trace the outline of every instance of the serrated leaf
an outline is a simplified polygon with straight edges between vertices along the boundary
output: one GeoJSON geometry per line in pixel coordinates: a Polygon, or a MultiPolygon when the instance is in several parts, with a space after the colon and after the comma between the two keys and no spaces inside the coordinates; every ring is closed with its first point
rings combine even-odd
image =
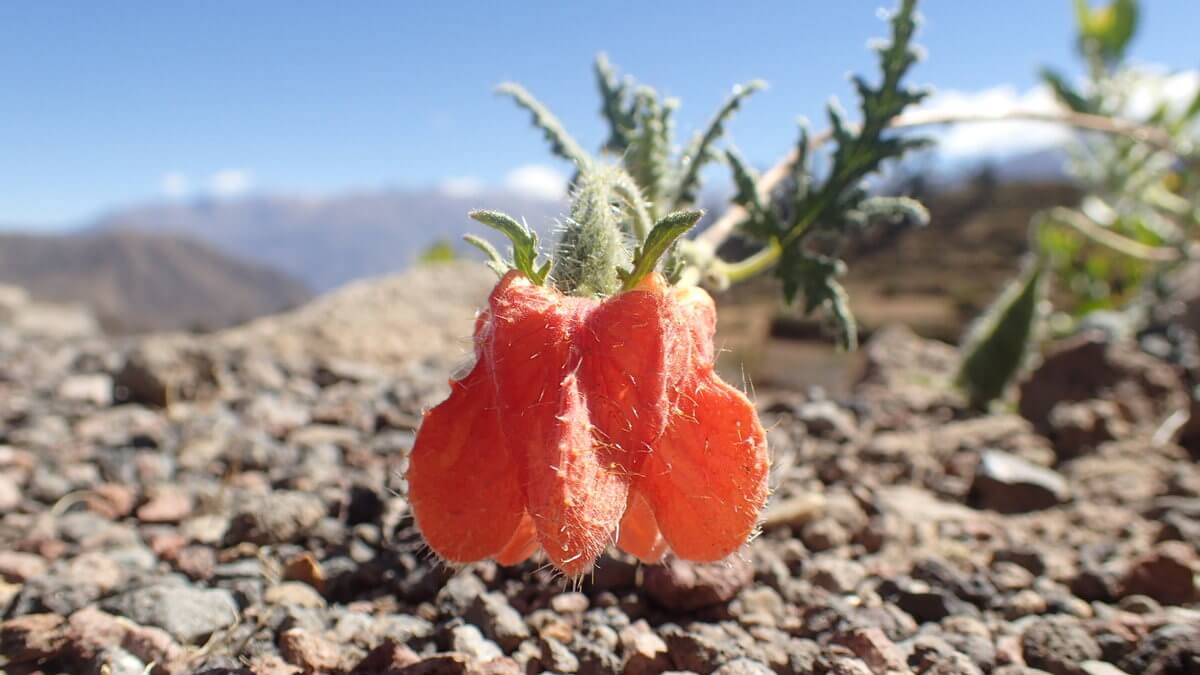
{"type": "Polygon", "coordinates": [[[582,148],[565,130],[558,119],[539,101],[519,84],[506,83],[497,87],[497,93],[510,97],[517,105],[530,113],[534,126],[541,130],[549,143],[552,153],[575,164],[578,169],[582,169],[590,161],[588,155],[582,148]]]}
{"type": "Polygon", "coordinates": [[[609,137],[604,145],[604,149],[615,154],[623,153],[630,145],[630,137],[637,124],[630,98],[631,81],[618,79],[616,72],[605,54],[601,53],[597,58],[594,66],[597,84],[602,100],[601,112],[609,126],[609,137]]]}
{"type": "Polygon", "coordinates": [[[507,237],[512,244],[513,260],[510,266],[520,271],[538,285],[542,285],[550,269],[549,261],[538,268],[536,261],[539,254],[537,234],[508,215],[497,211],[475,210],[468,215],[473,219],[499,231],[507,237]]]}
{"type": "Polygon", "coordinates": [[[725,125],[736,113],[742,103],[754,93],[766,87],[766,82],[759,80],[755,80],[743,85],[738,85],[718,110],[704,131],[697,134],[684,152],[683,159],[682,173],[675,191],[673,203],[675,208],[694,203],[697,198],[700,187],[700,173],[703,166],[717,157],[713,146],[725,133],[725,125]]]}
{"type": "Polygon", "coordinates": [[[695,210],[676,212],[668,215],[658,221],[647,236],[645,242],[635,252],[632,270],[621,271],[624,291],[634,288],[645,276],[653,272],[659,261],[679,237],[694,227],[703,215],[703,211],[695,210]]]}
{"type": "Polygon", "coordinates": [[[651,214],[656,217],[658,209],[667,188],[667,180],[671,173],[670,156],[672,106],[661,104],[655,90],[648,87],[640,87],[635,95],[637,114],[637,127],[633,133],[624,161],[627,170],[637,183],[650,206],[651,214]]]}
{"type": "Polygon", "coordinates": [[[1043,294],[1042,287],[1043,265],[1039,259],[1025,270],[988,309],[967,338],[961,351],[962,357],[956,381],[965,392],[973,406],[982,407],[1002,396],[1007,387],[1013,382],[1024,364],[1034,337],[1038,306],[1043,294]]]}
{"type": "Polygon", "coordinates": [[[784,297],[790,304],[802,291],[804,299],[803,312],[807,315],[822,307],[827,310],[837,329],[839,345],[849,350],[857,346],[857,333],[856,322],[850,309],[847,293],[836,279],[845,273],[845,264],[837,259],[793,249],[785,249],[778,271],[783,284],[784,297]]]}

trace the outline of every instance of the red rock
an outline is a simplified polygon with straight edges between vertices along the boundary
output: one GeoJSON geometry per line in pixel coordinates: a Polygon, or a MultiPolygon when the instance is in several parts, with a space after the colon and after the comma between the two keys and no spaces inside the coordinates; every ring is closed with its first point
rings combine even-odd
{"type": "Polygon", "coordinates": [[[187,652],[165,631],[159,628],[129,623],[122,644],[123,648],[144,662],[156,664],[156,673],[182,673],[185,669],[187,652]]]}
{"type": "Polygon", "coordinates": [[[0,654],[5,655],[10,663],[25,663],[39,661],[57,655],[67,643],[63,617],[55,614],[30,614],[0,622],[0,654]]]}
{"type": "Polygon", "coordinates": [[[307,671],[324,671],[338,669],[340,662],[340,651],[337,645],[322,637],[300,628],[294,628],[286,631],[280,637],[279,644],[281,653],[287,662],[299,666],[307,671]]]}
{"type": "Polygon", "coordinates": [[[47,568],[47,563],[39,556],[27,553],[8,551],[0,551],[0,579],[11,582],[20,583],[44,573],[47,568]]]}
{"type": "Polygon", "coordinates": [[[249,664],[251,671],[256,675],[297,675],[304,672],[301,668],[287,663],[277,656],[273,655],[261,655],[252,658],[249,664]]]}
{"type": "Polygon", "coordinates": [[[1183,604],[1191,602],[1198,597],[1194,568],[1195,557],[1190,545],[1177,541],[1167,541],[1159,544],[1154,551],[1135,560],[1125,577],[1122,584],[1123,595],[1139,594],[1148,596],[1165,604],[1183,604]]]}
{"type": "Polygon", "coordinates": [[[325,577],[324,572],[320,564],[310,552],[304,552],[294,556],[287,561],[283,571],[283,579],[287,581],[298,581],[308,584],[319,591],[323,592],[325,584],[325,577]]]}
{"type": "Polygon", "coordinates": [[[136,502],[136,496],[132,489],[120,484],[107,483],[93,487],[86,497],[86,504],[91,511],[111,519],[118,519],[126,517],[132,512],[136,502]]]}
{"type": "Polygon", "coordinates": [[[71,653],[81,661],[90,661],[106,648],[123,642],[130,624],[93,606],[89,606],[75,612],[68,619],[67,633],[71,653]]]}
{"type": "Polygon", "coordinates": [[[180,492],[167,491],[153,497],[137,509],[137,518],[144,523],[176,523],[191,515],[193,508],[193,502],[190,496],[180,492]]]}
{"type": "Polygon", "coordinates": [[[661,565],[646,567],[643,584],[645,591],[657,603],[668,610],[687,611],[727,602],[753,580],[754,570],[749,561],[735,554],[723,560],[711,563],[694,563],[676,559],[670,560],[661,565]]]}
{"type": "Polygon", "coordinates": [[[207,579],[212,575],[216,565],[216,552],[210,547],[198,545],[194,545],[186,547],[179,551],[175,558],[175,567],[192,579],[199,580],[207,579]]]}
{"type": "Polygon", "coordinates": [[[354,668],[352,674],[363,674],[388,673],[400,670],[417,663],[421,660],[417,654],[407,647],[388,639],[369,652],[354,668]]]}

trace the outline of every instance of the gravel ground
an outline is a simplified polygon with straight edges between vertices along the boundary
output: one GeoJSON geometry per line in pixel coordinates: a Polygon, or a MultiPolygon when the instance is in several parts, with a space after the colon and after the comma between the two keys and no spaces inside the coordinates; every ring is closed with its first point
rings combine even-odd
{"type": "Polygon", "coordinates": [[[1170,419],[1188,404],[1186,372],[1126,345],[1087,335],[1062,344],[1027,381],[1021,410],[985,416],[970,414],[944,384],[954,364],[953,350],[898,329],[880,331],[867,347],[868,373],[848,401],[827,400],[817,392],[757,392],[774,456],[773,494],[761,535],[730,561],[702,566],[676,561],[648,568],[614,553],[579,585],[565,584],[534,562],[508,569],[487,562],[450,570],[428,558],[407,515],[403,471],[421,409],[439,400],[462,344],[384,367],[366,357],[370,322],[355,324],[354,352],[328,358],[328,333],[320,349],[305,351],[292,331],[286,356],[270,339],[157,337],[122,343],[78,330],[29,332],[12,320],[0,326],[0,673],[630,673],[1055,673],[1200,673],[1200,564],[1200,470],[1170,419]]]}

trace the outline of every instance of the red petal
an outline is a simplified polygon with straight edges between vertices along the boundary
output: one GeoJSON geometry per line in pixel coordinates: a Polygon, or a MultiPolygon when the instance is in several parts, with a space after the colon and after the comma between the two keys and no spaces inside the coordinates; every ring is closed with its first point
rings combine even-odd
{"type": "Polygon", "coordinates": [[[692,560],[720,560],[746,542],[768,497],[767,481],[769,465],[765,434],[753,405],[741,392],[723,381],[713,372],[715,311],[711,298],[702,290],[693,288],[674,291],[680,313],[685,319],[691,356],[688,362],[689,373],[672,382],[668,395],[673,407],[664,433],[644,467],[638,486],[646,494],[662,534],[679,557],[692,560]]]}
{"type": "Polygon", "coordinates": [[[624,452],[626,467],[635,474],[664,427],[669,408],[667,401],[667,362],[671,337],[669,332],[673,325],[669,316],[673,303],[657,288],[650,287],[622,293],[604,302],[588,316],[586,324],[576,335],[582,355],[579,373],[580,386],[586,396],[590,417],[598,432],[598,437],[624,452]]]}
{"type": "Polygon", "coordinates": [[[527,559],[537,550],[538,546],[536,529],[532,520],[526,512],[522,518],[520,523],[511,540],[493,558],[501,565],[514,565],[527,559]]]}
{"type": "Polygon", "coordinates": [[[661,561],[667,550],[667,543],[662,537],[649,504],[639,491],[634,490],[630,492],[627,509],[620,523],[618,545],[621,549],[633,555],[644,563],[653,564],[661,561]]]}
{"type": "Polygon", "coordinates": [[[497,554],[513,536],[523,513],[523,493],[520,487],[516,458],[509,452],[501,431],[494,390],[483,364],[476,366],[466,378],[451,383],[452,392],[448,399],[426,414],[414,444],[407,473],[410,503],[417,525],[431,549],[444,559],[456,562],[476,561],[497,554]]]}
{"type": "Polygon", "coordinates": [[[554,443],[529,445],[527,460],[527,507],[534,520],[543,549],[553,565],[568,576],[577,576],[589,570],[610,542],[626,506],[629,479],[614,450],[595,441],[587,416],[587,411],[573,374],[564,379],[557,430],[559,435],[554,443]]]}
{"type": "Polygon", "coordinates": [[[767,478],[769,465],[764,431],[759,423],[753,406],[741,392],[711,374],[694,380],[688,393],[682,395],[665,433],[647,462],[639,486],[647,495],[662,533],[675,553],[682,559],[708,561],[724,558],[744,543],[755,528],[758,516],[768,497],[767,478]]]}

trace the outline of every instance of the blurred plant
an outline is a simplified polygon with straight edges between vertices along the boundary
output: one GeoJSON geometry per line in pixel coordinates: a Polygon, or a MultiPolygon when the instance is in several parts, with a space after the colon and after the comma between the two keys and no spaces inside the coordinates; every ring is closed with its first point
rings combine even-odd
{"type": "Polygon", "coordinates": [[[419,254],[417,262],[421,265],[439,264],[455,260],[457,256],[451,243],[443,239],[439,239],[433,243],[419,254]]]}
{"type": "Polygon", "coordinates": [[[1129,66],[1124,62],[1127,48],[1136,31],[1140,7],[1134,0],[1116,0],[1094,9],[1084,0],[1076,0],[1078,52],[1087,64],[1087,79],[1076,87],[1054,69],[1044,69],[1041,76],[1064,106],[1077,113],[1127,120],[1157,130],[1160,141],[1152,144],[1134,135],[1089,135],[1071,147],[1071,173],[1085,192],[1078,207],[1054,209],[1042,215],[1036,243],[1059,282],[1055,300],[1059,310],[1076,319],[1096,310],[1116,310],[1134,300],[1148,281],[1185,257],[1200,225],[1200,184],[1192,171],[1183,170],[1191,163],[1197,137],[1195,123],[1200,111],[1200,91],[1185,105],[1172,105],[1167,88],[1168,77],[1129,66]]]}
{"type": "MultiPolygon", "coordinates": [[[[1054,208],[1036,215],[1031,226],[1031,248],[1038,260],[1001,295],[964,342],[958,383],[979,408],[1000,397],[1020,373],[1038,333],[1036,325],[1040,315],[1035,305],[1049,276],[1055,280],[1053,327],[1068,332],[1100,310],[1121,322],[1137,324],[1149,316],[1146,305],[1160,300],[1163,277],[1179,264],[1194,256],[1197,228],[1200,224],[1200,184],[1195,173],[1195,122],[1200,113],[1200,90],[1185,106],[1171,105],[1163,76],[1126,66],[1123,58],[1136,29],[1139,12],[1136,0],[1116,0],[1094,9],[1084,0],[1076,0],[1077,46],[1088,67],[1088,79],[1076,87],[1057,71],[1043,68],[1042,78],[1068,111],[1061,120],[1074,126],[1109,132],[1082,137],[1071,149],[1070,173],[1084,192],[1077,206],[1054,208]]],[[[1123,334],[1137,333],[1137,325],[1119,327],[1123,334]]]]}
{"type": "Polygon", "coordinates": [[[1002,397],[1008,387],[1028,361],[1036,338],[1039,308],[1045,296],[1044,269],[1041,258],[1034,256],[1024,271],[1012,282],[969,331],[961,350],[962,355],[956,383],[967,394],[969,405],[976,408],[984,408],[991,402],[1002,397]]]}

